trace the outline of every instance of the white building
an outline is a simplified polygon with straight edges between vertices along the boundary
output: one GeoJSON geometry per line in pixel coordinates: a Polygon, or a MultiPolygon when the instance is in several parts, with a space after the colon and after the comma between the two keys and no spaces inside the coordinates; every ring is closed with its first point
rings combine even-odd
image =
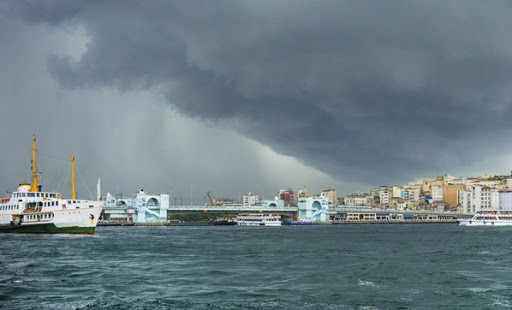
{"type": "Polygon", "coordinates": [[[390,193],[389,189],[386,187],[379,189],[379,194],[380,204],[385,205],[389,205],[390,193]]]}
{"type": "Polygon", "coordinates": [[[458,203],[462,208],[462,212],[467,213],[473,213],[495,211],[500,211],[500,196],[498,191],[496,188],[477,186],[473,186],[470,191],[458,191],[458,203]]]}
{"type": "Polygon", "coordinates": [[[255,195],[250,192],[249,193],[243,196],[243,206],[249,205],[253,205],[257,203],[259,200],[259,196],[257,195],[255,195]]]}
{"type": "Polygon", "coordinates": [[[431,189],[432,195],[432,202],[439,202],[444,200],[444,192],[443,187],[436,185],[432,185],[431,189]]]}
{"type": "Polygon", "coordinates": [[[141,189],[138,193],[128,198],[117,198],[112,196],[108,193],[104,200],[104,216],[103,220],[107,221],[144,223],[151,222],[162,222],[167,221],[167,213],[170,203],[168,194],[151,195],[147,194],[141,189]]]}
{"type": "Polygon", "coordinates": [[[499,191],[499,207],[500,211],[512,211],[512,191],[499,191]]]}
{"type": "Polygon", "coordinates": [[[410,202],[417,203],[419,202],[419,195],[420,191],[417,189],[405,188],[403,191],[404,198],[405,200],[410,202]]]}
{"type": "Polygon", "coordinates": [[[323,199],[327,199],[329,204],[334,205],[338,204],[337,203],[337,194],[336,189],[332,188],[328,188],[330,189],[323,190],[320,195],[323,199]]]}
{"type": "Polygon", "coordinates": [[[299,220],[302,220],[314,222],[323,222],[327,221],[328,217],[329,205],[329,200],[322,198],[304,197],[300,197],[298,203],[299,215],[298,213],[299,220]]]}

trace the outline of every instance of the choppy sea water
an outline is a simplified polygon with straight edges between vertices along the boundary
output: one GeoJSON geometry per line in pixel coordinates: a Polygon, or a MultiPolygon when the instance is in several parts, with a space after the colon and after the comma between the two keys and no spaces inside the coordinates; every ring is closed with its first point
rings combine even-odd
{"type": "Polygon", "coordinates": [[[460,227],[455,224],[412,224],[408,225],[354,225],[258,227],[218,226],[194,227],[98,227],[94,236],[0,234],[0,309],[505,309],[512,308],[512,227],[460,227]]]}

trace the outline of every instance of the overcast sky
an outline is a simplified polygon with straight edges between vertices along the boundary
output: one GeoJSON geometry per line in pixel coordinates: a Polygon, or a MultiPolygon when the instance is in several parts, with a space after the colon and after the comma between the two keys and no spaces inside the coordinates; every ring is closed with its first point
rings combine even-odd
{"type": "Polygon", "coordinates": [[[170,192],[184,203],[202,204],[209,190],[218,198],[235,198],[249,191],[271,199],[280,189],[309,187],[314,193],[333,186],[341,193],[368,192],[372,186],[404,184],[416,179],[448,174],[465,177],[488,174],[509,174],[512,167],[511,123],[512,99],[512,1],[453,1],[284,1],[1,1],[0,7],[0,135],[2,144],[0,190],[5,193],[30,177],[29,149],[33,133],[38,137],[39,165],[45,189],[69,192],[65,184],[71,152],[77,157],[79,196],[95,197],[96,183],[101,176],[103,192],[131,194],[143,187],[149,193],[170,192]]]}

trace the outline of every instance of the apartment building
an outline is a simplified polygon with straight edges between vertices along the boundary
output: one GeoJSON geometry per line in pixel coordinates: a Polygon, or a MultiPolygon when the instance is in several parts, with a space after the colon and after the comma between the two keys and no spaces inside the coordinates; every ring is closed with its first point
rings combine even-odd
{"type": "Polygon", "coordinates": [[[243,206],[249,205],[253,205],[256,204],[257,201],[259,201],[259,196],[251,193],[250,191],[249,193],[243,196],[243,206]]]}
{"type": "Polygon", "coordinates": [[[328,200],[328,203],[331,205],[336,205],[337,203],[337,194],[336,189],[332,188],[330,188],[322,191],[320,196],[324,199],[328,200]]]}
{"type": "Polygon", "coordinates": [[[473,186],[470,191],[458,191],[458,203],[461,207],[462,212],[467,213],[487,212],[492,211],[500,211],[500,206],[499,193],[496,188],[477,186],[473,186]]]}
{"type": "Polygon", "coordinates": [[[344,197],[344,204],[348,206],[365,206],[372,205],[373,201],[372,197],[368,194],[351,194],[344,197]]]}

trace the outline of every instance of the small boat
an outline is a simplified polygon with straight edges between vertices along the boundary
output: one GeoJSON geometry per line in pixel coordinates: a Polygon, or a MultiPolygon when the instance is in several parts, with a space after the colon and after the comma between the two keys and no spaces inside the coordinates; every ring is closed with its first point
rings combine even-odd
{"type": "Polygon", "coordinates": [[[468,219],[457,219],[459,225],[468,226],[512,226],[512,213],[491,212],[487,213],[479,213],[475,214],[472,218],[468,219]]]}
{"type": "Polygon", "coordinates": [[[278,214],[266,214],[264,213],[252,214],[243,213],[238,215],[236,219],[236,224],[243,226],[281,226],[281,216],[278,214]]]}
{"type": "Polygon", "coordinates": [[[284,225],[295,226],[309,226],[314,224],[310,221],[298,220],[300,221],[285,221],[284,225]]]}
{"type": "Polygon", "coordinates": [[[227,226],[231,225],[235,225],[238,223],[232,219],[224,218],[220,218],[215,220],[214,220],[210,222],[210,225],[223,225],[227,226]]]}
{"type": "Polygon", "coordinates": [[[60,233],[83,234],[93,234],[102,211],[103,205],[103,201],[78,200],[76,197],[74,186],[74,154],[71,158],[71,176],[72,198],[68,199],[63,199],[59,193],[42,191],[42,187],[39,183],[39,174],[36,169],[36,139],[33,135],[32,142],[32,184],[20,184],[15,191],[11,193],[10,197],[0,199],[0,232],[21,233],[60,233]]]}

